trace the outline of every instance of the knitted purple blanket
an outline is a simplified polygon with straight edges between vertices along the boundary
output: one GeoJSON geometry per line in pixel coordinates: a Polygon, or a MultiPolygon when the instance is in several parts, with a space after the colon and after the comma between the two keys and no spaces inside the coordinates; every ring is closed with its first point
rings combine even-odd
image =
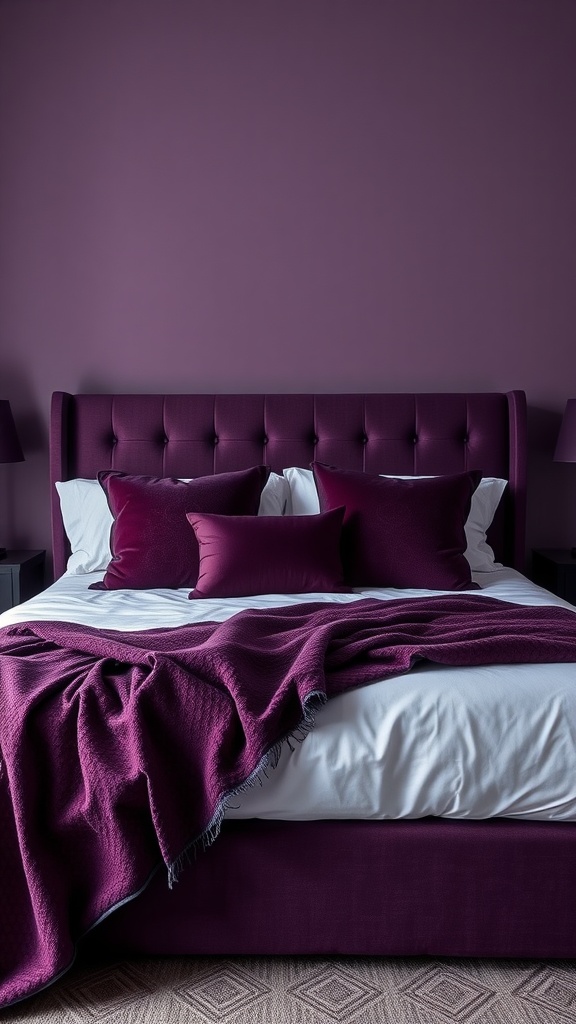
{"type": "Polygon", "coordinates": [[[106,913],[141,890],[160,861],[164,861],[171,883],[195,845],[208,845],[217,835],[228,797],[253,780],[273,759],[283,739],[311,727],[316,707],[346,689],[407,671],[421,657],[445,665],[576,661],[576,615],[564,608],[517,606],[470,594],[426,599],[304,605],[240,613],[225,622],[133,633],[97,630],[71,624],[38,622],[0,629],[0,903],[0,1005],[19,1000],[50,983],[72,963],[77,939],[106,913]]]}

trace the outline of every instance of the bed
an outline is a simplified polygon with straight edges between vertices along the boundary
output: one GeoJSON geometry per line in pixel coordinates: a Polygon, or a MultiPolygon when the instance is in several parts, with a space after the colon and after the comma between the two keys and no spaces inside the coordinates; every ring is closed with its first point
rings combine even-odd
{"type": "MultiPolygon", "coordinates": [[[[166,873],[158,870],[141,892],[101,920],[83,939],[88,954],[343,954],[532,957],[571,957],[576,956],[574,864],[576,853],[576,812],[570,807],[541,821],[536,804],[526,811],[450,810],[446,814],[426,813],[426,803],[398,817],[347,816],[345,809],[314,821],[314,796],[287,821],[263,808],[262,798],[274,804],[274,771],[259,792],[247,798],[242,811],[226,814],[217,842],[184,870],[173,890],[166,885],[166,873]]],[[[66,573],[70,550],[55,482],[95,479],[103,470],[184,479],[231,473],[263,464],[279,475],[287,467],[308,467],[312,461],[354,473],[433,478],[481,469],[483,476],[508,481],[486,538],[503,569],[473,577],[506,601],[569,607],[525,580],[526,406],[523,392],[513,393],[317,395],[53,395],[51,427],[51,475],[54,574],[62,588],[49,613],[29,604],[2,619],[2,624],[51,615],[65,597],[80,607],[79,581],[66,573]]],[[[144,614],[142,629],[150,625],[152,612],[144,614]]],[[[574,665],[562,669],[573,679],[574,665]]],[[[344,603],[358,595],[341,594],[344,603]]]]}

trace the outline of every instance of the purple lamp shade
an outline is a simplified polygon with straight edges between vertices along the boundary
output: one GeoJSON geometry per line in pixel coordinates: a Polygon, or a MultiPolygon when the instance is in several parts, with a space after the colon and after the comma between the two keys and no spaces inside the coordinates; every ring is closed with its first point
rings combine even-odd
{"type": "Polygon", "coordinates": [[[556,446],[554,457],[554,461],[567,462],[576,462],[576,399],[568,399],[565,410],[556,446]]]}
{"type": "Polygon", "coordinates": [[[0,463],[8,463],[24,461],[24,457],[17,433],[9,401],[7,400],[0,400],[0,463]]]}

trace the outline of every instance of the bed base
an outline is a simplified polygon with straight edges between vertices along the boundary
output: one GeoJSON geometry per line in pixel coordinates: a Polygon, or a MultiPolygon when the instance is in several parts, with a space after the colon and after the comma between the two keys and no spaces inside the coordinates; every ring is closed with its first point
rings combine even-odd
{"type": "Polygon", "coordinates": [[[168,890],[166,869],[160,868],[146,892],[105,920],[85,941],[90,954],[134,955],[169,954],[220,955],[336,954],[357,955],[424,955],[470,957],[565,958],[576,957],[576,892],[575,877],[576,825],[568,823],[521,822],[505,819],[486,821],[455,821],[431,818],[414,821],[348,821],[282,822],[253,820],[228,822],[214,846],[187,867],[173,890],[168,890]]]}

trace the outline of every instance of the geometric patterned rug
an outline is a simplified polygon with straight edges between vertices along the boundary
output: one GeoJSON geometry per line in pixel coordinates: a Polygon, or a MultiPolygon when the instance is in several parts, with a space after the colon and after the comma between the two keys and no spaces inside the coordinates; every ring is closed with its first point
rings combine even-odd
{"type": "Polygon", "coordinates": [[[49,990],[0,1013],[1,1024],[90,1024],[101,1021],[110,1024],[353,1024],[574,1024],[576,1020],[576,961],[465,960],[422,958],[337,957],[331,958],[297,957],[167,957],[93,966],[78,964],[49,990]]]}

